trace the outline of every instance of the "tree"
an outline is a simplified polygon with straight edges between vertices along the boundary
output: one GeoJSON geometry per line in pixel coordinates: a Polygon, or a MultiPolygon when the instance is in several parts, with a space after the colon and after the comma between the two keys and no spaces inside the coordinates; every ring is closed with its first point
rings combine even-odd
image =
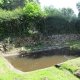
{"type": "Polygon", "coordinates": [[[12,10],[18,7],[24,7],[25,1],[26,0],[4,0],[0,2],[0,6],[2,9],[11,10],[12,10]]]}
{"type": "Polygon", "coordinates": [[[12,7],[13,5],[13,9],[17,8],[18,7],[22,7],[22,9],[25,5],[25,0],[13,0],[12,7]]]}
{"type": "Polygon", "coordinates": [[[3,9],[4,9],[8,10],[12,8],[11,7],[13,0],[4,0],[0,3],[0,7],[3,9]]]}
{"type": "Polygon", "coordinates": [[[8,10],[12,10],[18,7],[24,8],[23,7],[25,6],[25,2],[27,1],[32,2],[38,2],[36,3],[40,4],[39,0],[4,0],[0,0],[0,8],[8,10]]]}
{"type": "Polygon", "coordinates": [[[70,8],[62,8],[61,11],[62,15],[68,20],[71,21],[73,16],[74,16],[74,11],[70,8]]]}
{"type": "Polygon", "coordinates": [[[79,12],[78,14],[78,18],[80,18],[80,3],[79,1],[76,5],[77,8],[79,12]]]}
{"type": "Polygon", "coordinates": [[[51,5],[50,6],[46,6],[44,7],[44,11],[47,16],[59,16],[60,14],[60,12],[55,8],[51,5]]]}
{"type": "Polygon", "coordinates": [[[39,16],[43,13],[42,12],[40,5],[36,2],[26,2],[26,4],[23,10],[24,10],[25,13],[29,16],[39,16]]]}
{"type": "Polygon", "coordinates": [[[80,3],[79,1],[76,5],[77,8],[80,13],[80,3]]]}

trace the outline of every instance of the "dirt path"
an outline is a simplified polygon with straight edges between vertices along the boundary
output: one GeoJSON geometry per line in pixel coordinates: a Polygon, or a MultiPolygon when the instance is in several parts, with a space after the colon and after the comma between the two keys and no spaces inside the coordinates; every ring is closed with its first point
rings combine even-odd
{"type": "Polygon", "coordinates": [[[9,56],[15,56],[20,54],[18,53],[14,52],[16,53],[6,53],[8,54],[2,53],[2,56],[6,57],[9,56]]]}

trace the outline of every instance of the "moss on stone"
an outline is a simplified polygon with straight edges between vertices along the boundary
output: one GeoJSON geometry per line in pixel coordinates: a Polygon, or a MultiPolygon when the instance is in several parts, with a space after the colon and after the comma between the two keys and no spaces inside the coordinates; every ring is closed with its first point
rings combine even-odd
{"type": "Polygon", "coordinates": [[[74,73],[75,71],[80,69],[80,58],[75,58],[77,59],[74,59],[67,61],[62,64],[61,63],[61,67],[66,69],[69,70],[74,73]]]}

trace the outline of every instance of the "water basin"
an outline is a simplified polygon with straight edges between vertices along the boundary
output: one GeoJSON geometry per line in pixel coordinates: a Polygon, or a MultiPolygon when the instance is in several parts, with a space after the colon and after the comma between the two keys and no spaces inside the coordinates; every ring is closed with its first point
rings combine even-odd
{"type": "Polygon", "coordinates": [[[58,64],[71,59],[72,59],[76,58],[72,56],[66,56],[62,55],[64,56],[60,55],[62,56],[57,55],[56,56],[52,56],[46,57],[46,56],[34,59],[35,58],[30,58],[26,57],[24,58],[16,56],[11,56],[5,57],[15,68],[20,70],[24,72],[34,71],[35,70],[42,69],[53,66],[54,65],[58,64]]]}

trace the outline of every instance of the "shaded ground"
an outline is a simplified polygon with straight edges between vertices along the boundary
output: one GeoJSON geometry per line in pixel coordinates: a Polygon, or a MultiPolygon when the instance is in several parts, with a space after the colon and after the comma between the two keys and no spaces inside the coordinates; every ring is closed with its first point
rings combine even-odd
{"type": "Polygon", "coordinates": [[[40,70],[30,72],[26,73],[28,72],[24,73],[19,74],[21,73],[19,72],[15,72],[15,70],[14,69],[7,66],[6,65],[7,62],[1,57],[0,58],[0,80],[80,80],[80,78],[78,78],[78,77],[74,75],[76,70],[80,70],[80,65],[79,61],[80,63],[80,58],[75,59],[65,62],[64,63],[59,65],[61,67],[57,67],[53,66],[52,67],[40,70]]]}

